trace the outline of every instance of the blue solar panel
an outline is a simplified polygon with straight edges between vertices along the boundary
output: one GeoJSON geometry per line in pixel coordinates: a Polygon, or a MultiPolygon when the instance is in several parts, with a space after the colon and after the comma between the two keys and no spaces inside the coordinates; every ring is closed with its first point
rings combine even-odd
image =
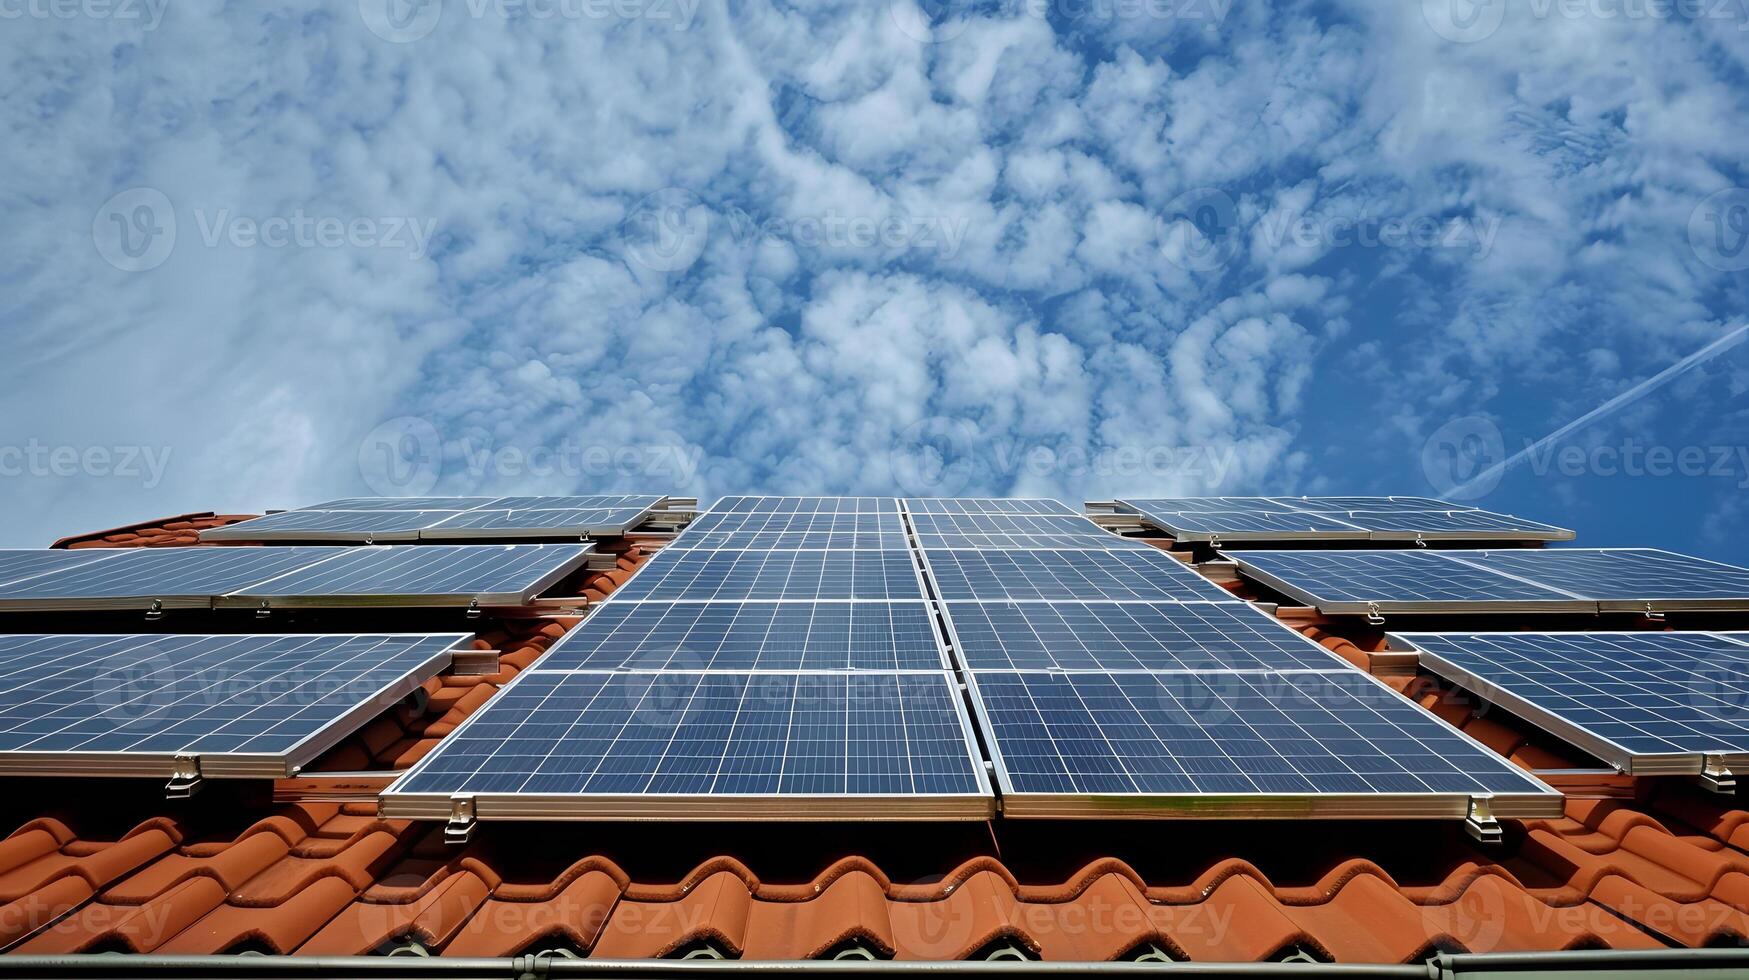
{"type": "Polygon", "coordinates": [[[1558,815],[1561,796],[1359,671],[1319,674],[978,672],[973,677],[994,742],[1006,812],[1011,814],[1132,816],[1153,797],[1168,814],[1181,805],[1173,797],[1195,797],[1198,815],[1304,815],[1316,812],[1322,796],[1332,815],[1401,813],[1417,799],[1448,799],[1448,816],[1462,815],[1472,797],[1489,797],[1497,815],[1558,815]]]}
{"type": "Polygon", "coordinates": [[[769,513],[711,513],[692,522],[670,547],[679,550],[728,549],[753,550],[848,550],[904,550],[909,545],[898,513],[827,513],[791,514],[769,513]]]}
{"type": "Polygon", "coordinates": [[[172,775],[176,756],[197,756],[203,776],[284,776],[436,674],[467,635],[0,635],[0,770],[10,773],[57,774],[172,775]]]}
{"type": "Polygon", "coordinates": [[[1546,549],[1443,552],[1449,557],[1480,568],[1533,581],[1543,585],[1598,601],[1604,610],[1640,611],[1648,604],[1660,609],[1678,608],[1749,609],[1749,569],[1652,549],[1562,549],[1546,549]]]}
{"type": "Polygon", "coordinates": [[[555,645],[537,665],[538,670],[611,669],[664,670],[939,670],[947,666],[928,606],[920,602],[634,603],[611,601],[555,645]]]}
{"type": "MultiPolygon", "coordinates": [[[[522,544],[518,545],[431,545],[335,549],[294,549],[336,551],[330,559],[274,577],[259,577],[234,589],[220,605],[252,607],[267,599],[273,605],[337,606],[346,605],[408,606],[431,605],[522,605],[587,562],[590,545],[522,544]]],[[[250,552],[294,550],[290,549],[246,549],[250,552]]]]}
{"type": "Polygon", "coordinates": [[[419,532],[421,540],[450,540],[492,537],[577,537],[620,533],[641,521],[648,514],[648,507],[581,510],[557,509],[511,510],[485,509],[457,513],[419,532]]]}
{"type": "Polygon", "coordinates": [[[898,500],[890,497],[805,497],[761,496],[731,496],[721,498],[709,509],[712,514],[738,513],[898,513],[898,500]]]}
{"type": "Polygon", "coordinates": [[[1038,551],[1006,550],[930,550],[925,556],[941,599],[1046,599],[1172,600],[1177,601],[1240,601],[1168,554],[1152,549],[1038,551]]]}
{"type": "Polygon", "coordinates": [[[906,498],[904,502],[907,510],[914,514],[939,514],[1054,515],[1078,516],[1079,512],[1054,499],[1044,498],[906,498]]]}
{"type": "Polygon", "coordinates": [[[451,794],[472,794],[478,814],[558,814],[574,818],[744,816],[764,798],[769,808],[752,810],[776,818],[897,814],[982,817],[992,808],[985,780],[971,747],[969,728],[949,676],[941,672],[908,674],[555,672],[527,671],[383,794],[384,812],[419,814],[432,805],[445,812],[451,794]]]}
{"type": "Polygon", "coordinates": [[[289,547],[281,548],[197,548],[121,550],[110,557],[0,586],[0,608],[45,610],[108,609],[143,609],[158,601],[165,608],[209,607],[217,596],[332,558],[347,549],[334,547],[289,547]]]}
{"type": "Polygon", "coordinates": [[[12,583],[50,573],[74,568],[112,557],[120,552],[116,549],[58,550],[41,550],[19,549],[15,550],[0,550],[0,584],[12,583]]]}
{"type": "Polygon", "coordinates": [[[488,510],[581,510],[624,509],[647,510],[661,504],[666,498],[660,495],[646,494],[597,494],[573,496],[514,496],[489,499],[477,509],[488,510]]]}
{"type": "Polygon", "coordinates": [[[1256,512],[1204,512],[1170,515],[1169,530],[1182,537],[1238,538],[1242,536],[1264,536],[1276,540],[1290,540],[1296,538],[1341,537],[1366,538],[1365,530],[1334,515],[1293,512],[1256,512]]]}
{"type": "Polygon", "coordinates": [[[356,497],[338,499],[307,507],[295,508],[291,512],[365,511],[388,512],[400,511],[407,512],[456,512],[470,510],[490,504],[501,498],[487,497],[356,497]]]}
{"type": "Polygon", "coordinates": [[[1146,544],[1124,539],[1103,529],[1084,517],[1050,515],[982,514],[913,514],[911,519],[920,545],[926,550],[953,549],[1035,549],[1146,548],[1146,544]]]}
{"type": "Polygon", "coordinates": [[[444,510],[422,511],[382,511],[288,511],[200,532],[201,541],[349,541],[370,542],[417,541],[421,529],[431,527],[456,515],[456,511],[444,510]]]}
{"type": "Polygon", "coordinates": [[[1749,646],[1727,634],[1676,632],[1578,634],[1526,633],[1397,634],[1392,639],[1422,650],[1422,663],[1430,670],[1558,734],[1628,772],[1701,773],[1706,755],[1724,756],[1727,766],[1749,762],[1749,646]]]}
{"type": "Polygon", "coordinates": [[[1250,606],[1242,603],[982,602],[951,602],[946,605],[959,656],[971,670],[1048,669],[1124,671],[1129,670],[1353,670],[1346,662],[1250,606]]]}
{"type": "Polygon", "coordinates": [[[616,601],[657,600],[829,599],[924,599],[921,581],[909,551],[771,551],[705,550],[658,554],[615,594],[616,601]]]}
{"type": "Polygon", "coordinates": [[[1469,540],[1552,541],[1572,539],[1573,532],[1550,525],[1427,498],[1403,497],[1242,498],[1238,497],[1129,499],[1121,502],[1153,524],[1184,540],[1215,542],[1317,540],[1469,540]]]}
{"type": "Polygon", "coordinates": [[[1273,505],[1285,506],[1298,511],[1335,513],[1357,511],[1374,513],[1405,512],[1450,512],[1477,509],[1469,506],[1430,498],[1417,497],[1333,496],[1323,497],[1283,497],[1265,498],[1273,505]]]}
{"type": "Polygon", "coordinates": [[[1333,515],[1348,523],[1369,529],[1373,540],[1411,540],[1432,534],[1447,537],[1460,536],[1476,539],[1498,536],[1518,540],[1528,531],[1538,532],[1545,540],[1571,539],[1572,533],[1554,526],[1479,510],[1461,510],[1448,512],[1385,513],[1359,511],[1333,515]]]}
{"type": "Polygon", "coordinates": [[[1450,558],[1453,552],[1418,550],[1392,551],[1242,551],[1232,555],[1243,575],[1329,613],[1441,611],[1458,605],[1476,611],[1517,611],[1578,612],[1593,611],[1595,604],[1561,591],[1494,573],[1450,558]]]}

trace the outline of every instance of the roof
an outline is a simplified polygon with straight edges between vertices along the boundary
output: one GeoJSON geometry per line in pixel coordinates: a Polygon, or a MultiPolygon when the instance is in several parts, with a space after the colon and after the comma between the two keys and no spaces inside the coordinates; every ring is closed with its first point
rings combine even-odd
{"type": "MultiPolygon", "coordinates": [[[[782,960],[856,954],[929,961],[1015,955],[1056,961],[1157,957],[1202,961],[1328,960],[1346,963],[1414,963],[1439,953],[1700,947],[1749,943],[1749,809],[1683,781],[1576,776],[1562,819],[1506,822],[1504,843],[1482,846],[1448,823],[1331,821],[1316,825],[1245,821],[1142,823],[1023,821],[941,825],[483,824],[465,847],[445,843],[441,824],[380,819],[369,794],[386,772],[408,767],[579,620],[555,617],[483,624],[475,648],[500,650],[499,671],[483,676],[444,675],[425,685],[426,701],[380,717],[272,795],[251,784],[215,784],[188,801],[165,801],[160,787],[89,779],[14,780],[0,805],[9,834],[0,843],[0,938],[14,955],[112,951],[165,954],[258,952],[332,956],[417,951],[449,957],[507,957],[555,949],[602,960],[691,954],[782,960]]],[[[1300,610],[1282,610],[1284,620],[1524,767],[1546,771],[1589,766],[1529,728],[1405,667],[1383,650],[1381,638],[1300,610]]],[[[187,515],[61,542],[63,546],[146,546],[216,516],[187,515]]],[[[618,542],[619,568],[589,578],[589,597],[609,595],[647,555],[637,543],[618,542]]]]}

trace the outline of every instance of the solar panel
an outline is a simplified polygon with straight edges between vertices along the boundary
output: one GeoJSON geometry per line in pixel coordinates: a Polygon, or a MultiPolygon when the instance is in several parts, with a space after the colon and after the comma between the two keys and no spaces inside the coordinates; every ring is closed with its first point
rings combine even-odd
{"type": "Polygon", "coordinates": [[[1273,504],[1279,504],[1298,511],[1335,513],[1355,511],[1378,513],[1401,512],[1450,512],[1477,509],[1472,506],[1423,497],[1367,496],[1328,496],[1324,497],[1281,497],[1265,498],[1273,504]]]}
{"type": "Polygon", "coordinates": [[[667,498],[661,495],[645,494],[597,494],[573,496],[515,496],[490,499],[477,509],[496,511],[503,510],[580,510],[625,509],[647,510],[663,503],[667,498]]]}
{"type": "Polygon", "coordinates": [[[420,531],[455,516],[456,511],[441,510],[421,511],[382,511],[287,511],[200,532],[200,540],[207,542],[281,542],[314,541],[380,543],[418,540],[420,531]]]}
{"type": "Polygon", "coordinates": [[[609,602],[555,645],[536,667],[541,670],[616,669],[655,670],[942,670],[948,665],[927,605],[919,602],[638,603],[615,601],[609,602]]]}
{"type": "Polygon", "coordinates": [[[807,514],[747,513],[706,514],[693,522],[668,547],[679,550],[731,549],[752,550],[903,550],[909,547],[901,517],[894,513],[811,513],[807,514]]]}
{"type": "Polygon", "coordinates": [[[1749,569],[1653,549],[1565,549],[1546,549],[1443,552],[1452,558],[1476,567],[1537,582],[1545,586],[1596,600],[1602,611],[1689,610],[1749,610],[1749,569]]]}
{"type": "Polygon", "coordinates": [[[907,510],[914,514],[975,514],[1054,515],[1077,516],[1079,512],[1054,499],[1046,498],[906,498],[904,502],[907,510]]]}
{"type": "Polygon", "coordinates": [[[712,513],[898,513],[898,500],[890,497],[829,497],[731,496],[721,498],[710,508],[712,513]]]}
{"type": "Polygon", "coordinates": [[[501,498],[487,497],[354,497],[334,500],[285,512],[377,511],[382,512],[408,511],[412,512],[467,511],[490,504],[501,498]]]}
{"type": "Polygon", "coordinates": [[[1424,497],[1337,497],[1235,497],[1130,499],[1117,502],[1181,540],[1212,543],[1313,540],[1349,540],[1556,541],[1573,539],[1573,531],[1424,497]]]}
{"type": "Polygon", "coordinates": [[[1406,614],[1461,610],[1473,612],[1595,612],[1597,603],[1525,580],[1506,577],[1450,558],[1453,552],[1420,550],[1392,551],[1242,551],[1231,555],[1242,575],[1328,614],[1406,614]]]}
{"type": "Polygon", "coordinates": [[[1360,671],[1304,673],[1091,673],[980,671],[972,675],[978,706],[990,738],[1007,817],[1464,817],[1476,799],[1485,799],[1495,816],[1552,817],[1562,814],[1562,796],[1360,671]]]}
{"type": "Polygon", "coordinates": [[[1144,670],[1353,670],[1345,661],[1245,603],[983,602],[949,602],[945,606],[958,655],[969,670],[1049,669],[1121,671],[1144,670]]]}
{"type": "Polygon", "coordinates": [[[1421,662],[1433,672],[1514,713],[1627,772],[1643,774],[1700,774],[1749,765],[1749,648],[1740,639],[1746,635],[1675,632],[1577,634],[1523,633],[1393,634],[1393,646],[1408,645],[1421,650],[1421,662]]]}
{"type": "Polygon", "coordinates": [[[46,574],[83,566],[112,557],[118,553],[119,549],[55,550],[9,549],[0,551],[0,585],[12,583],[46,574]]]}
{"type": "Polygon", "coordinates": [[[0,635],[0,772],[15,775],[209,776],[270,778],[287,776],[439,672],[468,635],[75,635],[0,635]]]}
{"type": "Polygon", "coordinates": [[[1240,601],[1168,554],[1152,549],[1088,550],[1040,551],[996,550],[929,550],[925,556],[939,596],[944,599],[1021,599],[1025,600],[1080,599],[1204,601],[1240,601]]]}
{"type": "Polygon", "coordinates": [[[1148,548],[1146,544],[1122,538],[1103,529],[1084,517],[1053,515],[940,514],[913,514],[911,518],[919,543],[927,550],[947,549],[1148,548]]]}
{"type": "Polygon", "coordinates": [[[121,550],[100,561],[76,563],[64,569],[0,585],[0,610],[57,611],[140,609],[210,608],[217,596],[332,558],[347,549],[335,547],[287,547],[283,548],[189,548],[121,550]]]}
{"type": "Polygon", "coordinates": [[[473,540],[498,537],[533,538],[604,536],[621,534],[644,519],[648,512],[648,507],[581,510],[560,509],[512,510],[485,509],[457,513],[419,532],[420,540],[473,540]]]}
{"type": "Polygon", "coordinates": [[[1275,498],[1239,496],[1212,496],[1208,497],[1165,498],[1127,498],[1119,502],[1143,514],[1182,514],[1212,512],[1265,512],[1284,513],[1305,509],[1279,502],[1275,498]]]}
{"type": "MultiPolygon", "coordinates": [[[[338,554],[328,560],[269,578],[261,577],[230,590],[217,604],[222,607],[346,607],[497,606],[526,606],[538,595],[582,566],[593,548],[585,545],[522,544],[518,545],[435,545],[334,549],[338,554]]],[[[251,552],[291,549],[246,549],[251,552]]]]}
{"type": "Polygon", "coordinates": [[[1296,512],[1205,512],[1171,515],[1169,530],[1184,540],[1231,540],[1262,539],[1283,541],[1340,538],[1366,538],[1365,529],[1330,515],[1296,512]]]}
{"type": "Polygon", "coordinates": [[[924,599],[921,580],[909,551],[685,551],[657,555],[614,595],[619,601],[654,600],[837,599],[924,599]]]}
{"type": "Polygon", "coordinates": [[[950,675],[944,672],[888,673],[565,672],[526,670],[381,796],[382,813],[389,817],[451,817],[459,795],[478,818],[651,819],[989,819],[994,801],[974,747],[970,726],[950,675]]]}
{"type": "Polygon", "coordinates": [[[1345,522],[1369,529],[1371,540],[1416,540],[1433,535],[1479,540],[1495,537],[1507,540],[1524,540],[1526,531],[1538,532],[1544,540],[1563,540],[1573,538],[1572,533],[1553,526],[1478,510],[1461,510],[1446,512],[1385,513],[1381,512],[1347,512],[1336,516],[1345,522]]]}

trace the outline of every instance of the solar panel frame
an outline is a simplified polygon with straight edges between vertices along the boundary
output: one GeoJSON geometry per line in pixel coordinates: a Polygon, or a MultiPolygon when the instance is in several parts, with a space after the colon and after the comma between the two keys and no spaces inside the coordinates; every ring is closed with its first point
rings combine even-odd
{"type": "MultiPolygon", "coordinates": [[[[191,742],[176,749],[133,750],[68,748],[58,749],[0,749],[0,775],[35,776],[48,775],[173,778],[187,774],[192,763],[202,778],[283,778],[296,775],[303,767],[438,674],[472,636],[465,633],[422,633],[414,634],[11,634],[0,638],[6,647],[32,641],[64,641],[67,646],[117,644],[125,646],[109,656],[187,641],[190,647],[240,648],[238,656],[288,643],[317,648],[311,653],[330,654],[350,642],[407,644],[405,655],[385,669],[388,676],[364,682],[375,692],[324,715],[314,727],[277,751],[242,749],[211,744],[223,735],[222,730],[191,737],[191,742]]],[[[54,690],[57,674],[43,675],[51,666],[30,655],[32,681],[10,683],[0,695],[0,745],[17,729],[5,699],[31,693],[33,689],[54,690]]],[[[236,698],[273,682],[281,675],[265,676],[249,687],[233,691],[238,675],[225,676],[220,670],[205,690],[224,683],[233,695],[204,704],[205,709],[248,708],[229,721],[261,720],[279,698],[261,704],[235,705],[236,698]]],[[[137,668],[137,661],[77,680],[75,690],[90,684],[100,699],[108,693],[97,685],[117,670],[137,668]]],[[[188,678],[177,671],[195,660],[179,648],[180,655],[153,670],[169,670],[175,683],[188,678]]],[[[79,710],[91,697],[69,702],[63,696],[44,706],[79,710]]],[[[101,723],[104,713],[71,716],[75,724],[101,723]]],[[[55,661],[66,667],[79,656],[76,652],[55,661]]],[[[128,679],[129,691],[141,689],[140,680],[128,679]]],[[[53,735],[33,736],[35,743],[53,735]]],[[[143,717],[128,723],[140,727],[143,717]]],[[[87,734],[102,737],[95,729],[87,734]]]]}
{"type": "MultiPolygon", "coordinates": [[[[529,671],[521,673],[379,796],[380,813],[389,818],[442,819],[453,816],[458,799],[466,799],[476,820],[506,819],[694,821],[704,819],[738,821],[896,821],[989,820],[995,813],[995,798],[977,748],[971,721],[952,674],[946,671],[844,672],[741,672],[529,671]],[[891,699],[902,713],[920,700],[915,690],[905,692],[905,678],[935,687],[952,716],[955,758],[962,758],[969,770],[952,778],[971,777],[971,791],[923,793],[782,792],[781,768],[776,792],[524,792],[538,773],[511,772],[503,781],[525,776],[514,790],[470,788],[451,774],[427,775],[470,748],[477,730],[497,723],[498,710],[513,711],[525,721],[539,718],[539,709],[516,705],[524,687],[535,697],[548,685],[556,694],[567,681],[585,687],[601,679],[586,705],[564,707],[563,716],[576,719],[561,733],[544,726],[541,737],[558,742],[584,722],[596,699],[613,686],[639,692],[622,730],[643,711],[649,687],[640,692],[635,685],[667,683],[683,687],[687,679],[696,679],[681,710],[659,704],[654,718],[637,719],[657,731],[667,727],[663,714],[677,714],[667,745],[671,749],[691,711],[691,696],[713,679],[721,685],[743,677],[743,693],[760,677],[768,685],[786,677],[826,686],[841,678],[847,684],[845,735],[852,729],[850,686],[892,679],[898,696],[891,699]]],[[[783,752],[733,754],[741,713],[737,706],[712,777],[712,788],[730,763],[806,757],[789,751],[795,733],[786,725],[783,752]]],[[[599,755],[588,779],[602,775],[619,734],[599,755]]],[[[747,723],[754,734],[739,744],[756,746],[767,739],[757,733],[763,723],[756,719],[747,723]]],[[[648,785],[663,777],[668,748],[650,770],[648,785]]],[[[606,773],[610,776],[645,776],[639,769],[606,773]]],[[[479,776],[495,754],[488,751],[473,776],[479,776]]],[[[930,720],[933,728],[948,722],[944,713],[930,720]]],[[[703,773],[671,772],[677,780],[703,773]]],[[[747,778],[745,773],[729,772],[730,779],[747,778]]],[[[844,741],[848,768],[851,741],[844,741]]],[[[791,697],[792,717],[799,699],[791,697]]]]}
{"type": "MultiPolygon", "coordinates": [[[[1626,773],[1637,775],[1699,775],[1706,771],[1710,756],[1729,769],[1749,768],[1749,712],[1737,707],[1743,717],[1732,722],[1712,750],[1685,747],[1670,741],[1671,732],[1647,731],[1650,738],[1669,743],[1669,749],[1656,750],[1628,745],[1598,729],[1598,723],[1581,720],[1584,715],[1602,710],[1595,706],[1563,707],[1561,692],[1516,670],[1512,664],[1528,655],[1505,645],[1514,637],[1543,642],[1547,647],[1535,651],[1539,672],[1568,674],[1574,693],[1595,696],[1608,695],[1601,682],[1636,688],[1633,701],[1609,707],[1610,727],[1634,727],[1702,721],[1716,724],[1720,718],[1683,719],[1646,717],[1671,710],[1664,702],[1674,702],[1673,691],[1659,687],[1645,670],[1596,655],[1593,669],[1601,676],[1599,682],[1586,681],[1582,670],[1575,669],[1572,654],[1585,655],[1584,644],[1614,643],[1640,647],[1641,656],[1659,655],[1661,668],[1671,673],[1687,669],[1670,663],[1674,644],[1710,639],[1745,648],[1735,670],[1714,661],[1708,667],[1728,676],[1738,698],[1749,698],[1749,634],[1738,632],[1685,631],[1614,631],[1577,634],[1528,631],[1477,631],[1434,633],[1406,631],[1387,634],[1393,648],[1415,650],[1423,667],[1626,773]],[[1478,655],[1465,656],[1464,645],[1487,646],[1487,667],[1475,666],[1478,655]]],[[[1694,714],[1707,715],[1704,698],[1686,708],[1694,714]]]]}
{"type": "Polygon", "coordinates": [[[1511,578],[1449,558],[1452,552],[1424,550],[1354,551],[1237,551],[1226,557],[1236,565],[1241,575],[1329,615],[1390,614],[1406,615],[1460,611],[1478,613],[1594,613],[1599,609],[1596,601],[1522,579],[1511,578]],[[1366,574],[1372,581],[1387,581],[1385,567],[1396,566],[1403,592],[1413,598],[1392,598],[1382,592],[1369,596],[1332,581],[1337,571],[1326,572],[1320,582],[1309,572],[1295,577],[1291,566],[1335,565],[1350,561],[1352,575],[1366,574]],[[1494,598],[1478,599],[1434,595],[1439,584],[1462,580],[1475,589],[1492,588],[1494,598]]]}
{"type": "MultiPolygon", "coordinates": [[[[1564,814],[1564,797],[1367,674],[1353,669],[1335,672],[1236,672],[974,671],[966,673],[974,712],[985,734],[1005,817],[1020,819],[1256,819],[1467,818],[1475,800],[1484,799],[1496,817],[1553,818],[1564,814]],[[1390,722],[1374,705],[1385,706],[1404,723],[1392,723],[1402,732],[1409,719],[1493,768],[1495,775],[1523,786],[1524,792],[1498,792],[1486,789],[1344,792],[1311,792],[1261,788],[1244,792],[1222,787],[1206,791],[1081,790],[1072,779],[1124,776],[1133,788],[1142,774],[1166,782],[1171,773],[1134,773],[1123,760],[1160,759],[1160,753],[1120,753],[1087,707],[1091,728],[1076,721],[1064,731],[1082,742],[1104,742],[1112,756],[1097,773],[1099,754],[1073,756],[1088,762],[1078,773],[1060,756],[1070,786],[1035,790],[1021,789],[1010,763],[1021,755],[1010,750],[1040,739],[1022,739],[994,721],[992,713],[1004,709],[984,691],[1025,676],[1074,685],[1076,679],[1148,678],[1170,694],[1169,682],[1188,692],[1214,684],[1293,684],[1293,678],[1311,678],[1324,683],[1353,682],[1357,691],[1371,691],[1376,701],[1354,700],[1390,722]]],[[[1131,711],[1143,720],[1149,734],[1132,731],[1133,740],[1167,745],[1124,692],[1131,711]]],[[[1325,765],[1345,764],[1344,756],[1323,739],[1325,765]]],[[[1402,754],[1402,742],[1393,740],[1391,751],[1374,744],[1376,757],[1393,759],[1402,754]]],[[[1310,775],[1290,764],[1266,776],[1310,775]]],[[[1446,778],[1453,774],[1403,768],[1419,780],[1436,775],[1446,778]]],[[[1252,729],[1257,743],[1270,748],[1271,734],[1252,729]]],[[[1302,716],[1292,715],[1288,723],[1310,735],[1302,716]]],[[[1059,742],[1046,727],[1046,739],[1056,753],[1059,742]]],[[[1168,748],[1163,758],[1185,770],[1168,748]]],[[[1285,763],[1291,756],[1277,752],[1277,761],[1285,763]]],[[[1325,712],[1348,727],[1329,707],[1325,712]]],[[[1292,756],[1308,763],[1316,756],[1292,756]]],[[[1457,775],[1468,776],[1464,770],[1451,766],[1457,775]]],[[[1427,742],[1410,740],[1426,749],[1427,742]]],[[[1329,783],[1337,773],[1322,777],[1329,783]]]]}
{"type": "Polygon", "coordinates": [[[75,564],[64,569],[0,585],[0,611],[57,612],[120,610],[211,609],[222,594],[335,558],[349,549],[339,545],[277,548],[198,548],[118,549],[104,561],[75,564]]]}
{"type": "Polygon", "coordinates": [[[215,597],[215,608],[425,608],[466,606],[497,607],[528,607],[537,596],[584,566],[595,549],[592,545],[547,543],[543,544],[378,546],[334,549],[340,553],[324,561],[250,584],[215,597]],[[401,571],[429,574],[445,560],[501,567],[486,581],[473,580],[473,589],[456,589],[457,577],[452,575],[441,590],[431,587],[408,589],[407,582],[384,582],[385,569],[401,566],[401,571]],[[375,589],[344,587],[352,579],[366,579],[371,573],[375,565],[375,589]],[[505,565],[516,566],[514,571],[501,569],[505,565]]]}

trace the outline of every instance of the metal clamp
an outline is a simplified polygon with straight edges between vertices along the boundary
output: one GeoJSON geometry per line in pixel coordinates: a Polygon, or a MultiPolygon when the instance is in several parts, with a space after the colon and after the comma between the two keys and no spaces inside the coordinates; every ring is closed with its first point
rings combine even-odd
{"type": "Polygon", "coordinates": [[[1427,548],[1428,544],[1424,539],[1421,532],[1417,531],[1414,541],[1414,546],[1421,548],[1427,548]]]}
{"type": "Polygon", "coordinates": [[[1222,548],[1222,544],[1218,532],[1210,536],[1208,543],[1210,548],[1218,550],[1222,548]]]}
{"type": "Polygon", "coordinates": [[[1703,770],[1700,776],[1701,785],[1714,792],[1724,794],[1733,794],[1736,789],[1734,775],[1724,764],[1723,757],[1718,755],[1705,755],[1703,770]]]}
{"type": "Polygon", "coordinates": [[[483,612],[480,606],[478,598],[471,600],[465,613],[466,619],[473,620],[481,618],[483,612]]]}
{"type": "Polygon", "coordinates": [[[1645,603],[1645,610],[1644,614],[1645,618],[1651,621],[1660,622],[1665,621],[1666,617],[1664,613],[1655,610],[1650,602],[1645,603]]]}
{"type": "Polygon", "coordinates": [[[170,799],[188,799],[195,795],[203,785],[198,758],[193,756],[179,756],[174,759],[172,777],[166,786],[166,797],[170,799]]]}
{"type": "Polygon", "coordinates": [[[1376,602],[1367,602],[1366,622],[1371,625],[1383,625],[1386,621],[1380,611],[1376,602]]]}
{"type": "Polygon", "coordinates": [[[271,608],[270,601],[266,599],[262,599],[258,607],[255,611],[255,619],[267,619],[271,617],[273,612],[271,608]]]}
{"type": "Polygon", "coordinates": [[[470,841],[477,823],[476,819],[474,799],[471,795],[459,794],[452,798],[452,811],[444,830],[445,843],[453,845],[465,845],[470,841]]]}
{"type": "Polygon", "coordinates": [[[158,599],[152,599],[145,615],[145,620],[154,622],[162,619],[164,614],[163,609],[162,600],[158,599]]]}
{"type": "Polygon", "coordinates": [[[1469,835],[1485,844],[1499,844],[1503,838],[1503,832],[1498,822],[1492,814],[1489,799],[1485,797],[1475,797],[1470,800],[1468,816],[1465,821],[1465,828],[1469,835]]]}

